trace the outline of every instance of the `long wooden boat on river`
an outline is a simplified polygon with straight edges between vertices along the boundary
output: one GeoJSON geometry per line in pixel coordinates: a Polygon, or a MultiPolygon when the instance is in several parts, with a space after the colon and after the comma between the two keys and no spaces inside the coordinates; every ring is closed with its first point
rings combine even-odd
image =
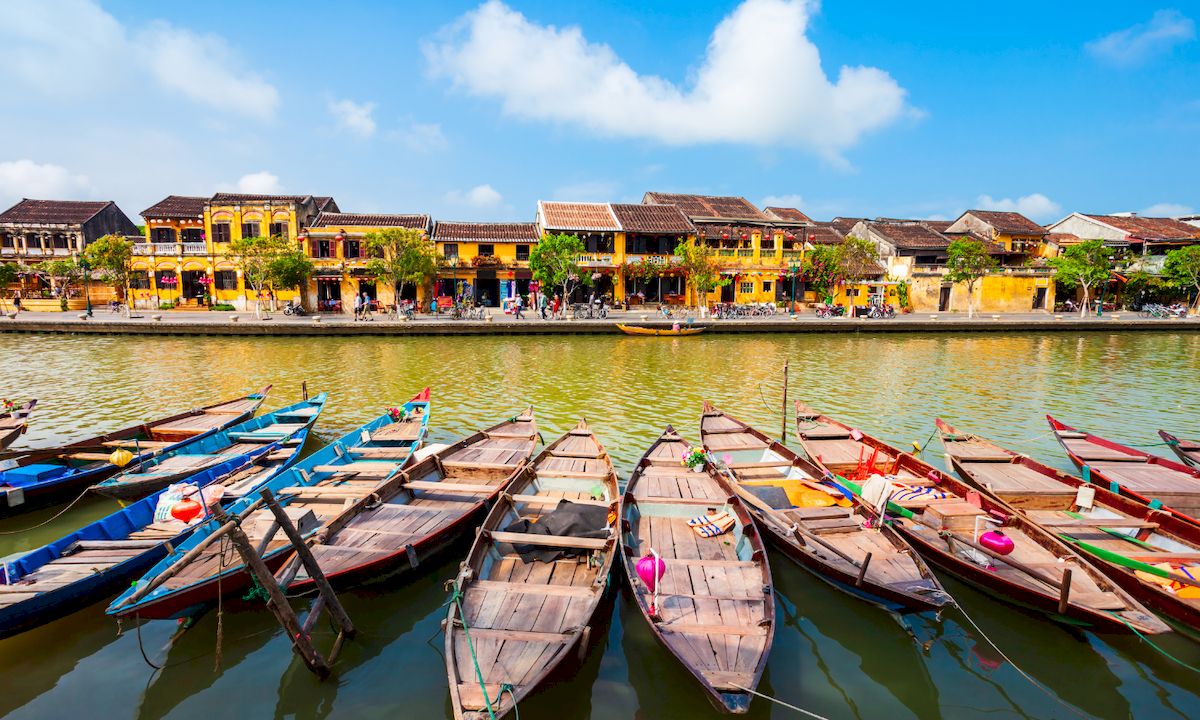
{"type": "Polygon", "coordinates": [[[9,446],[26,431],[29,417],[32,413],[37,403],[37,399],[31,399],[22,405],[0,413],[0,450],[3,450],[9,446]]]}
{"type": "Polygon", "coordinates": [[[209,466],[223,462],[231,457],[253,453],[257,447],[286,438],[307,424],[319,412],[318,408],[302,403],[253,418],[223,430],[193,439],[126,469],[114,476],[91,487],[94,492],[121,500],[135,499],[180,481],[209,466]]]}
{"type": "Polygon", "coordinates": [[[450,603],[445,635],[445,656],[452,706],[456,720],[502,718],[543,685],[551,674],[561,670],[586,653],[610,579],[618,541],[616,527],[621,497],[610,457],[584,421],[542,451],[531,464],[524,465],[489,512],[454,583],[454,602],[450,603]]]}
{"type": "Polygon", "coordinates": [[[1159,430],[1158,434],[1181,460],[1185,464],[1193,468],[1200,468],[1200,439],[1182,439],[1163,430],[1159,430]]]}
{"type": "Polygon", "coordinates": [[[773,583],[764,542],[749,510],[719,470],[709,463],[700,474],[684,466],[680,459],[693,449],[670,425],[640,459],[627,484],[623,503],[622,552],[625,574],[634,600],[656,639],[695,677],[716,709],[731,713],[747,713],[772,647],[775,610],[773,583]],[[650,576],[651,587],[636,569],[648,557],[662,559],[662,577],[650,576]],[[711,525],[722,534],[696,530],[697,525],[711,525]]]}
{"type": "MultiPolygon", "coordinates": [[[[314,507],[318,514],[329,513],[323,529],[310,547],[324,574],[335,586],[346,587],[411,570],[453,544],[471,535],[502,492],[529,460],[538,441],[536,421],[531,408],[514,417],[462,439],[374,485],[369,475],[360,475],[361,466],[337,470],[328,478],[327,486],[313,493],[297,487],[293,497],[314,507]],[[330,514],[326,493],[333,493],[334,502],[344,501],[347,505],[330,514]]],[[[295,592],[312,588],[312,582],[301,568],[289,588],[295,592]]],[[[291,491],[286,487],[280,493],[285,499],[291,491]]],[[[299,569],[298,557],[291,562],[299,569]]]]}
{"type": "Polygon", "coordinates": [[[1195,468],[1102,438],[1066,425],[1047,415],[1047,421],[1070,459],[1079,468],[1085,480],[1104,483],[1115,491],[1155,506],[1164,505],[1200,524],[1200,511],[1200,469],[1195,468]]]}
{"type": "Polygon", "coordinates": [[[888,526],[873,526],[850,491],[838,486],[823,469],[743,422],[717,410],[706,401],[701,420],[701,439],[705,450],[726,472],[731,485],[751,510],[772,543],[794,561],[841,590],[892,612],[936,610],[951,600],[934,575],[901,536],[888,526]]]}
{"type": "Polygon", "coordinates": [[[698,335],[705,331],[707,327],[681,327],[665,328],[645,327],[629,325],[618,323],[617,328],[627,335],[642,336],[673,337],[698,335]]]}
{"type": "MultiPolygon", "coordinates": [[[[185,539],[200,522],[200,517],[188,524],[168,515],[156,517],[156,509],[165,490],[151,495],[40,548],[4,562],[0,576],[0,638],[37,627],[121,591],[185,539]]],[[[228,503],[253,491],[296,462],[305,441],[327,398],[323,394],[292,407],[297,410],[307,407],[316,410],[307,424],[279,442],[258,446],[253,453],[230,458],[189,478],[205,501],[228,503]]]]}
{"type": "Polygon", "coordinates": [[[975,435],[965,434],[939,419],[935,422],[947,457],[957,473],[973,485],[989,491],[1034,522],[1097,559],[1108,576],[1170,624],[1194,635],[1200,635],[1200,527],[1162,509],[1153,509],[1140,502],[1018,454],[975,435]]]}
{"type": "Polygon", "coordinates": [[[930,563],[999,599],[1046,614],[1056,620],[1117,631],[1133,629],[1144,634],[1167,632],[1170,628],[1071,546],[1007,506],[1003,501],[871,436],[796,402],[796,424],[799,440],[807,456],[836,474],[880,516],[884,516],[930,563]]]}
{"type": "MultiPolygon", "coordinates": [[[[387,412],[310,455],[228,507],[229,516],[245,516],[241,527],[269,567],[276,570],[293,550],[270,510],[262,507],[263,502],[257,491],[266,488],[278,495],[286,488],[305,486],[315,489],[343,485],[348,489],[354,485],[335,479],[340,474],[327,466],[373,465],[396,472],[410,462],[425,437],[430,410],[428,387],[394,413],[387,412]]],[[[109,606],[107,612],[111,615],[161,619],[187,616],[223,595],[242,591],[251,585],[251,575],[226,545],[221,522],[213,518],[202,525],[109,606]]],[[[281,495],[278,500],[301,534],[312,537],[326,518],[354,501],[341,497],[314,502],[281,495]]],[[[369,492],[359,496],[359,504],[369,503],[369,492]]],[[[367,483],[381,483],[378,476],[367,483]]]]}
{"type": "Polygon", "coordinates": [[[89,487],[119,472],[122,468],[110,461],[115,451],[126,450],[133,456],[126,466],[138,464],[158,454],[175,449],[182,443],[229,427],[252,418],[272,388],[268,385],[260,391],[205,407],[187,411],[53,448],[0,453],[0,517],[36,510],[73,499],[89,487]]]}

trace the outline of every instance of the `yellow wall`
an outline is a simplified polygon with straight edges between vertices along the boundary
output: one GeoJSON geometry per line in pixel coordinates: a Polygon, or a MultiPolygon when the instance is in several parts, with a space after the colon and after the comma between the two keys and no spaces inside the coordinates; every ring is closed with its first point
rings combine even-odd
{"type": "MultiPolygon", "coordinates": [[[[984,277],[976,284],[974,302],[976,312],[988,313],[1013,312],[1032,312],[1036,288],[1046,288],[1047,293],[1045,309],[1052,309],[1055,301],[1053,278],[1048,274],[1018,273],[996,273],[984,277]]],[[[917,274],[912,279],[910,289],[911,303],[915,312],[937,312],[943,280],[940,274],[917,274]]],[[[967,313],[968,307],[967,288],[965,282],[952,286],[949,312],[967,313]]]]}

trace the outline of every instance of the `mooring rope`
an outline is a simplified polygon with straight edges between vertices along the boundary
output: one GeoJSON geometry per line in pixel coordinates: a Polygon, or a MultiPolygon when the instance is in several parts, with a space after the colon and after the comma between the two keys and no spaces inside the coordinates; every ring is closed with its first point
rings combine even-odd
{"type": "Polygon", "coordinates": [[[162,665],[157,665],[150,660],[144,649],[140,628],[141,626],[140,615],[135,614],[135,629],[139,650],[145,663],[156,671],[163,669],[162,665]]]}
{"type": "Polygon", "coordinates": [[[824,716],[812,712],[786,702],[770,696],[745,687],[743,687],[734,683],[730,683],[730,686],[780,705],[787,708],[818,720],[830,720],[824,716]]]}
{"type": "MultiPolygon", "coordinates": [[[[452,582],[453,593],[450,602],[454,602],[457,606],[464,635],[476,675],[490,720],[496,720],[496,714],[489,696],[480,666],[478,662],[472,639],[471,639],[462,601],[462,593],[457,580],[452,582]]],[[[497,697],[497,700],[503,693],[503,686],[497,697]]],[[[446,630],[449,632],[451,628],[446,630]]]]}
{"type": "Polygon", "coordinates": [[[1111,611],[1106,611],[1125,625],[1140,639],[1156,651],[1182,667],[1196,673],[1200,673],[1200,669],[1185,662],[1175,657],[1157,645],[1126,620],[1115,613],[1111,611]]]}
{"type": "Polygon", "coordinates": [[[59,512],[46,520],[36,525],[18,530],[12,530],[0,531],[0,535],[7,535],[25,533],[42,527],[52,522],[60,517],[68,511],[85,496],[89,494],[90,490],[86,488],[81,494],[59,512]]]}

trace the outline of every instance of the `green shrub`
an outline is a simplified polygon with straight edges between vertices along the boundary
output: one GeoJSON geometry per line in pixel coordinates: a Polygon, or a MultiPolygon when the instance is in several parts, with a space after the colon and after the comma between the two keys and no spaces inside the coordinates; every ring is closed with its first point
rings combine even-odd
{"type": "Polygon", "coordinates": [[[226,303],[217,303],[210,306],[210,311],[233,311],[236,309],[233,305],[226,303]]]}
{"type": "Polygon", "coordinates": [[[173,310],[176,306],[175,302],[168,301],[166,302],[160,302],[160,310],[173,310]]]}
{"type": "Polygon", "coordinates": [[[60,305],[60,310],[64,312],[68,311],[68,300],[64,297],[60,297],[59,303],[60,305]]]}

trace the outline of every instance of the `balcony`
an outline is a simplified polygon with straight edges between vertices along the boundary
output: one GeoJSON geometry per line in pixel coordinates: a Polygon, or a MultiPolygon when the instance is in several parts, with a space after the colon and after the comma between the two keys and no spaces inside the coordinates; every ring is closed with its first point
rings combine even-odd
{"type": "Polygon", "coordinates": [[[0,247],[0,255],[18,255],[18,249],[14,247],[0,247]]]}
{"type": "Polygon", "coordinates": [[[752,258],[754,255],[754,248],[741,248],[736,250],[736,256],[740,258],[752,258]]]}
{"type": "Polygon", "coordinates": [[[179,254],[179,243],[152,243],[152,253],[156,255],[175,255],[179,254]]]}
{"type": "Polygon", "coordinates": [[[183,255],[205,255],[207,252],[207,247],[205,242],[183,242],[183,255]]]}
{"type": "Polygon", "coordinates": [[[148,243],[138,243],[133,245],[132,252],[134,256],[146,256],[152,254],[152,246],[148,243]]]}
{"type": "Polygon", "coordinates": [[[581,267],[614,267],[614,256],[611,254],[592,254],[577,255],[574,262],[581,267]]]}
{"type": "Polygon", "coordinates": [[[785,261],[795,260],[797,261],[801,259],[804,251],[798,250],[782,250],[782,256],[785,261]]]}

